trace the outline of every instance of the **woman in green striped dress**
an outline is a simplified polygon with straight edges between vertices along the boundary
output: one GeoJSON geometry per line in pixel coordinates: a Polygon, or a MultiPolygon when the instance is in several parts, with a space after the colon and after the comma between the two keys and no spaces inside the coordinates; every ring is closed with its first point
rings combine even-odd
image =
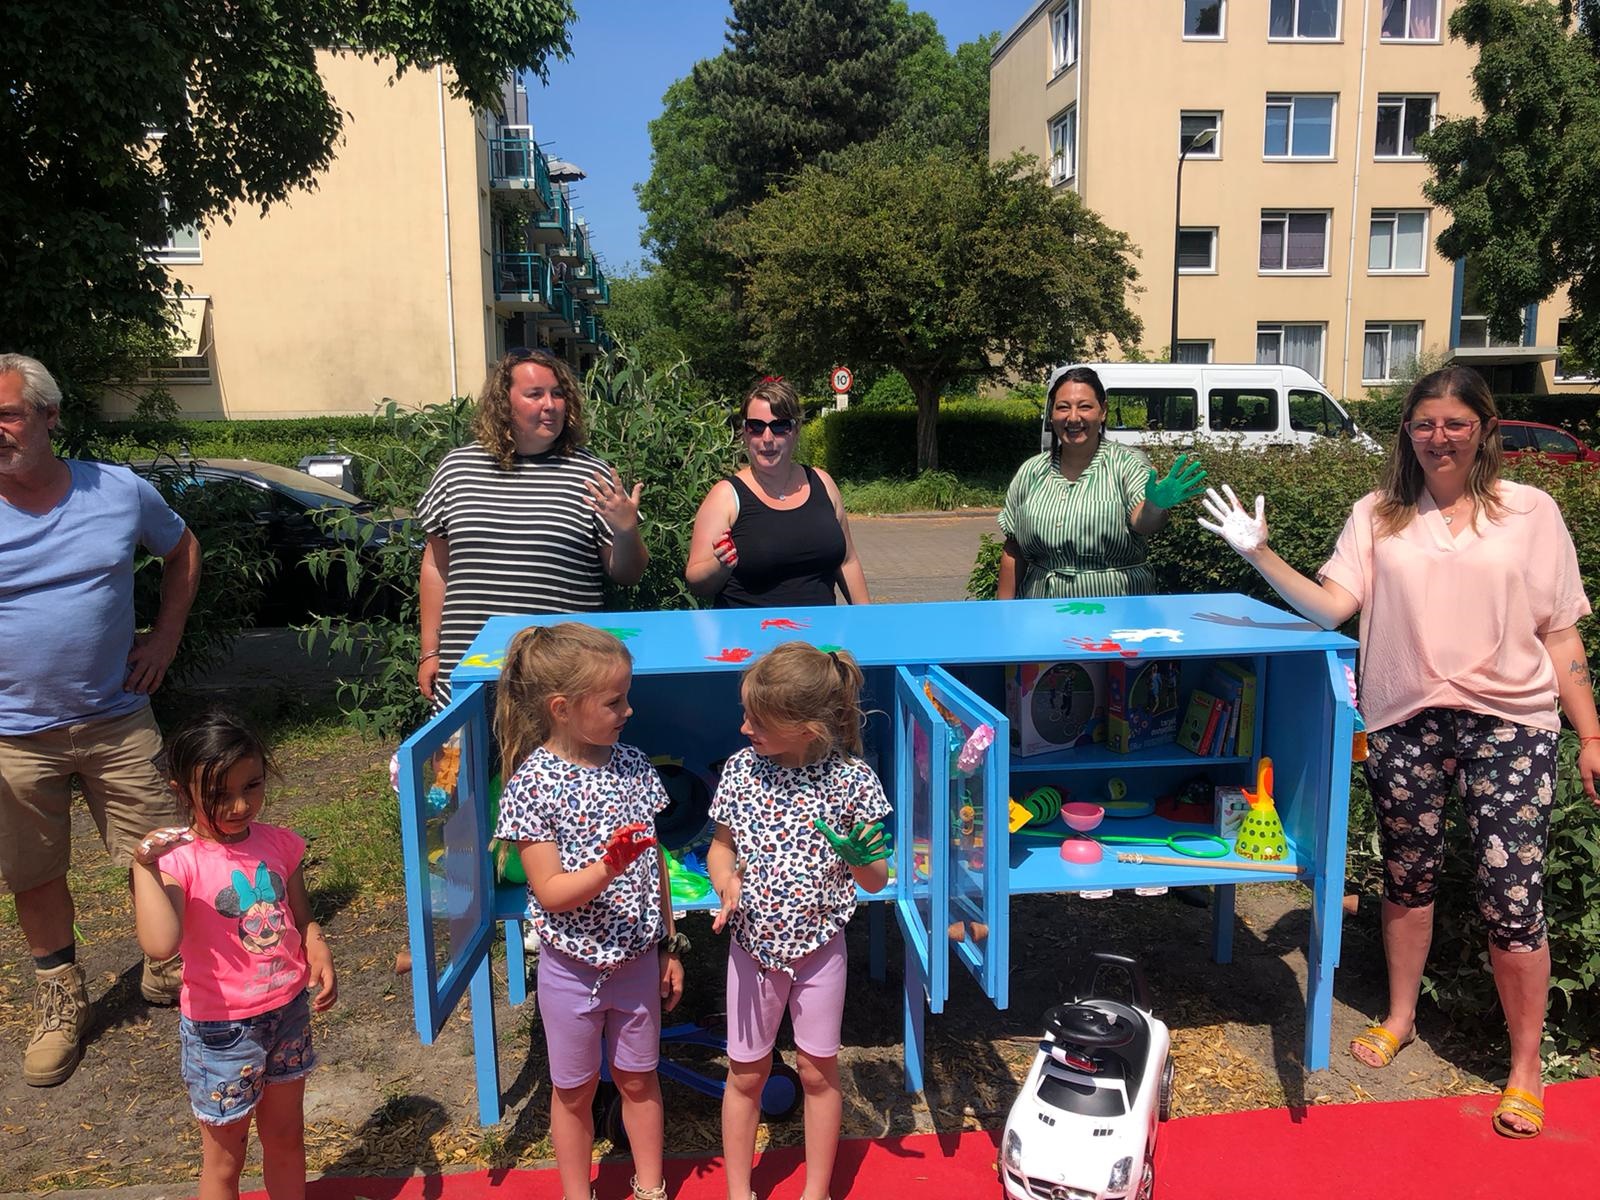
{"type": "Polygon", "coordinates": [[[1046,400],[1052,432],[1052,450],[1025,461],[1012,480],[998,521],[1005,537],[996,598],[1073,598],[1147,594],[1155,591],[1155,576],[1147,564],[1148,536],[1166,524],[1170,509],[1202,492],[1205,473],[1197,461],[1181,454],[1165,477],[1160,479],[1140,452],[1104,438],[1107,410],[1105,388],[1091,367],[1062,368],[1051,378],[1046,400]]]}

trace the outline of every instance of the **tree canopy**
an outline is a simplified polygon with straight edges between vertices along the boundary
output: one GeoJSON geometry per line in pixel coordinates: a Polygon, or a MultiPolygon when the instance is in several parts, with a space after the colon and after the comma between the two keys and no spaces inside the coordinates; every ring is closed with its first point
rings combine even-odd
{"type": "Polygon", "coordinates": [[[165,267],[148,259],[147,247],[164,243],[170,230],[226,220],[240,203],[266,208],[314,182],[333,157],[344,119],[317,72],[316,53],[326,47],[391,62],[396,75],[444,63],[451,93],[493,111],[507,75],[524,67],[542,75],[549,56],[568,54],[567,28],[575,16],[570,0],[372,1],[355,6],[331,0],[286,0],[270,5],[93,0],[67,5],[51,0],[9,0],[4,19],[6,53],[0,62],[0,143],[7,168],[0,182],[1,325],[8,349],[26,351],[44,360],[79,401],[119,369],[121,349],[169,323],[172,286],[165,267]]]}
{"type": "Polygon", "coordinates": [[[1478,295],[1496,337],[1520,341],[1524,308],[1566,286],[1573,320],[1572,349],[1583,363],[1600,363],[1600,162],[1600,0],[1463,0],[1450,19],[1450,33],[1478,50],[1473,82],[1483,115],[1447,119],[1421,142],[1433,174],[1424,194],[1450,214],[1451,222],[1437,238],[1440,252],[1453,259],[1471,256],[1478,295]]]}
{"type": "Polygon", "coordinates": [[[908,152],[880,142],[841,155],[833,170],[806,167],[789,188],[754,205],[731,231],[757,344],[770,368],[801,377],[821,373],[839,362],[901,371],[918,398],[918,469],[937,467],[936,410],[942,388],[958,377],[995,378],[1100,351],[1108,335],[1133,345],[1141,324],[1126,304],[1136,275],[1127,236],[1109,228],[1072,193],[1057,193],[1047,185],[1037,160],[1020,155],[995,165],[948,150],[908,152]]]}

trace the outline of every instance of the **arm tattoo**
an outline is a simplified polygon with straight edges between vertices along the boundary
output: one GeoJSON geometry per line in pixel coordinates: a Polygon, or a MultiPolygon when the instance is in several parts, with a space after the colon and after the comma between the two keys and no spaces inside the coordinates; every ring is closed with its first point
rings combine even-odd
{"type": "Polygon", "coordinates": [[[1592,683],[1590,671],[1586,663],[1581,660],[1573,659],[1569,666],[1569,672],[1575,682],[1585,687],[1591,687],[1592,683]]]}

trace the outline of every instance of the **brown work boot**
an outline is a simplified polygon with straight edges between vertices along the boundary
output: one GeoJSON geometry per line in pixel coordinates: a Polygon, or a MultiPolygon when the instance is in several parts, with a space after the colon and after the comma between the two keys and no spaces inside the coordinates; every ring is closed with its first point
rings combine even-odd
{"type": "Polygon", "coordinates": [[[72,963],[47,970],[35,970],[39,988],[37,1000],[39,1023],[25,1051],[23,1062],[23,1076],[25,1084],[38,1087],[55,1086],[70,1077],[79,1062],[81,1043],[88,1021],[89,1007],[84,976],[80,965],[72,963]]]}
{"type": "Polygon", "coordinates": [[[182,982],[182,955],[175,955],[167,959],[158,961],[145,956],[143,963],[140,986],[141,995],[150,1005],[171,1006],[178,1003],[182,982]]]}

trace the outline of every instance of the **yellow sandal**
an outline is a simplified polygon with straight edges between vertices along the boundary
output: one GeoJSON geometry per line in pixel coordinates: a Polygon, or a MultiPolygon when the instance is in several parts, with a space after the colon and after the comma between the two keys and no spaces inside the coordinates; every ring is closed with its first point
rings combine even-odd
{"type": "Polygon", "coordinates": [[[1379,1069],[1389,1066],[1400,1051],[1416,1040],[1415,1030],[1404,1041],[1398,1038],[1381,1024],[1374,1024],[1352,1039],[1350,1045],[1351,1054],[1357,1061],[1371,1069],[1379,1069]],[[1373,1052],[1381,1060],[1376,1063],[1368,1062],[1354,1052],[1358,1046],[1373,1052]]]}
{"type": "Polygon", "coordinates": [[[1508,1087],[1502,1091],[1499,1102],[1492,1115],[1492,1123],[1496,1132],[1505,1137],[1516,1139],[1527,1139],[1540,1135],[1545,1119],[1545,1107],[1540,1099],[1524,1089],[1508,1087]],[[1510,1113],[1532,1124],[1533,1129],[1522,1129],[1507,1123],[1503,1118],[1510,1113]]]}

